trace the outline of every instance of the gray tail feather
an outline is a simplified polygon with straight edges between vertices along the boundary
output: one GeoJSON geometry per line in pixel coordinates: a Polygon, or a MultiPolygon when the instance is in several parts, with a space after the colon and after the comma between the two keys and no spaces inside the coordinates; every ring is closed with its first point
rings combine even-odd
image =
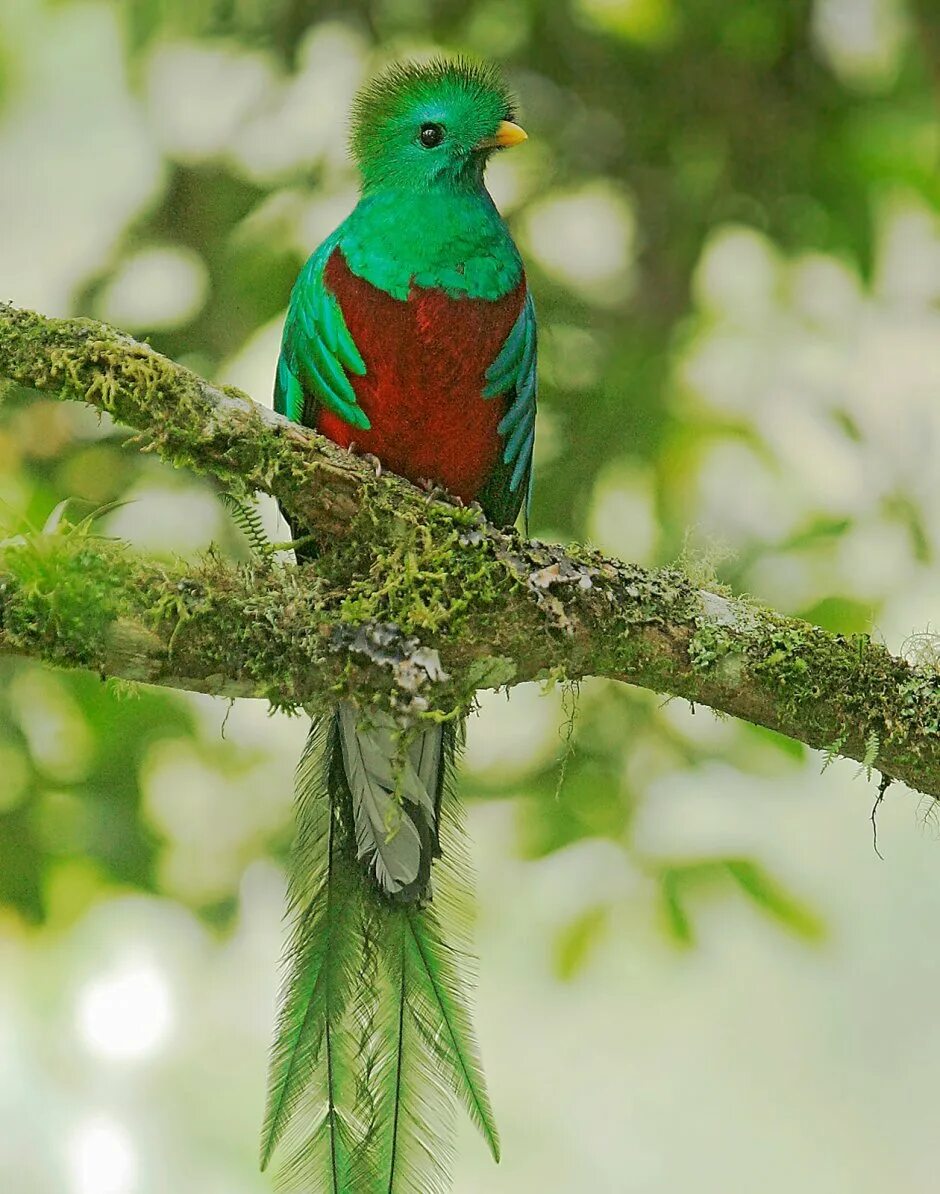
{"type": "Polygon", "coordinates": [[[364,716],[349,702],[341,703],[334,714],[330,733],[329,785],[332,792],[346,798],[358,859],[380,892],[397,903],[422,903],[430,898],[431,862],[440,853],[439,824],[448,750],[453,750],[453,735],[442,726],[430,726],[408,740],[403,740],[390,716],[372,711],[364,716]]]}

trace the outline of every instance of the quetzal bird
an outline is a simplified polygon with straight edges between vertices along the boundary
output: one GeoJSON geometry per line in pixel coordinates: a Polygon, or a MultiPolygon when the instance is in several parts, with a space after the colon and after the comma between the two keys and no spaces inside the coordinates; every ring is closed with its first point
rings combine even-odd
{"type": "MultiPolygon", "coordinates": [[[[297,776],[297,832],[289,886],[290,936],[262,1142],[263,1167],[285,1137],[284,1186],[301,1194],[421,1194],[447,1190],[453,1096],[463,1100],[498,1160],[499,1145],[471,1026],[466,967],[466,877],[457,812],[449,783],[461,730],[431,723],[403,746],[392,721],[345,702],[313,728],[297,776]]],[[[495,69],[461,60],[394,67],[364,88],[353,106],[351,148],[361,175],[361,197],[353,212],[308,259],[292,291],[276,375],[275,408],[343,445],[376,456],[384,467],[416,482],[430,482],[466,501],[476,500],[494,524],[512,525],[529,494],[536,405],[536,323],[520,256],[483,182],[488,157],[527,138],[514,119],[513,101],[495,69]]]]}

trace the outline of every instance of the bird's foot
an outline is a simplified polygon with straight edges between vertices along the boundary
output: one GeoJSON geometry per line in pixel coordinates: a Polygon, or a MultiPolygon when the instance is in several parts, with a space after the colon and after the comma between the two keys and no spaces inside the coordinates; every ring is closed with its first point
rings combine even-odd
{"type": "Polygon", "coordinates": [[[442,501],[460,508],[465,506],[464,500],[432,480],[427,478],[420,478],[416,483],[418,487],[425,492],[428,501],[437,500],[442,501]]]}
{"type": "Polygon", "coordinates": [[[351,441],[347,447],[347,452],[360,458],[371,466],[377,479],[381,477],[383,472],[383,468],[381,460],[374,454],[360,450],[355,441],[351,441]]]}

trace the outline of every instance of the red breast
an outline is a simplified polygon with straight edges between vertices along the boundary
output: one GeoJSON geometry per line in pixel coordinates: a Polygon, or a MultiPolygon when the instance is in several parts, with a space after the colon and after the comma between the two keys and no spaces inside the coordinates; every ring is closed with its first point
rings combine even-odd
{"type": "Polygon", "coordinates": [[[413,481],[431,480],[469,502],[477,495],[497,462],[502,445],[497,426],[507,407],[505,397],[484,398],[485,372],[499,352],[521,310],[525,293],[524,278],[511,293],[496,301],[475,298],[452,298],[440,289],[413,288],[407,301],[397,300],[351,272],[338,248],[328,260],[323,277],[341,306],[347,326],[365,362],[366,376],[350,378],[359,403],[372,423],[369,431],[358,430],[322,407],[316,428],[343,447],[354,441],[359,450],[376,455],[388,469],[413,481]]]}

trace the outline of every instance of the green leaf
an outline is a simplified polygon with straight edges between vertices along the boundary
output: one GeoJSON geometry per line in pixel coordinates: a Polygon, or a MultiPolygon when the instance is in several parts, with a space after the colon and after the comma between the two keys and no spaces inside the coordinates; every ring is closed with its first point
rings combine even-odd
{"type": "Polygon", "coordinates": [[[567,924],[556,937],[553,954],[553,967],[557,977],[563,981],[570,981],[583,971],[608,928],[610,911],[609,906],[599,904],[587,909],[567,924]]]}
{"type": "Polygon", "coordinates": [[[844,596],[830,596],[801,611],[798,615],[813,624],[835,633],[848,634],[869,634],[872,628],[874,610],[871,602],[860,601],[844,596]]]}
{"type": "Polygon", "coordinates": [[[694,943],[694,935],[690,919],[687,913],[683,896],[683,874],[681,870],[669,868],[661,873],[660,880],[662,906],[667,931],[678,945],[689,946],[694,943]]]}
{"type": "Polygon", "coordinates": [[[265,530],[257,505],[251,500],[243,501],[231,494],[223,491],[219,496],[222,503],[229,511],[233,520],[247,541],[252,555],[263,556],[270,550],[270,541],[265,530]]]}
{"type": "Polygon", "coordinates": [[[823,936],[824,928],[817,916],[755,862],[744,859],[705,859],[667,865],[659,873],[662,906],[668,932],[680,945],[691,945],[694,940],[694,932],[688,908],[693,893],[701,897],[708,891],[718,892],[729,878],[769,917],[806,940],[817,940],[823,936]]]}
{"type": "Polygon", "coordinates": [[[802,938],[814,941],[821,939],[826,930],[817,915],[790,893],[758,864],[748,860],[733,860],[726,863],[728,873],[741,889],[764,913],[802,938]]]}

